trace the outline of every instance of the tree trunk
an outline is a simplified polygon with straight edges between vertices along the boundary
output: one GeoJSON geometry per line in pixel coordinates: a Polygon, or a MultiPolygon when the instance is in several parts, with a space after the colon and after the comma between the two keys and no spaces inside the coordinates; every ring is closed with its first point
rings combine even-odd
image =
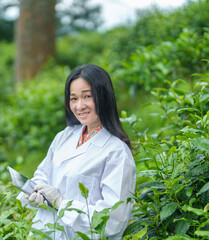
{"type": "Polygon", "coordinates": [[[37,73],[40,69],[44,62],[51,56],[55,56],[55,4],[56,0],[20,0],[20,15],[17,23],[16,34],[17,48],[16,71],[16,81],[20,81],[24,79],[32,79],[37,73]]]}

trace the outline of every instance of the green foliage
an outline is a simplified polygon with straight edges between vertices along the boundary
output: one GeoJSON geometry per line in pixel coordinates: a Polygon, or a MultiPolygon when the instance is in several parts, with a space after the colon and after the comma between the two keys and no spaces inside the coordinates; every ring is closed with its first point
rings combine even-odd
{"type": "MultiPolygon", "coordinates": [[[[35,215],[36,209],[31,210],[26,208],[22,206],[20,201],[15,199],[17,195],[11,187],[9,182],[9,185],[4,186],[0,185],[1,189],[0,200],[1,205],[0,226],[0,233],[3,239],[26,239],[31,232],[29,239],[44,239],[55,240],[57,231],[63,232],[67,240],[68,238],[64,226],[60,225],[59,221],[64,215],[65,211],[75,211],[81,214],[87,215],[89,219],[90,229],[88,232],[84,233],[80,232],[76,232],[77,236],[73,238],[75,240],[80,238],[86,240],[86,239],[93,240],[95,239],[94,234],[98,235],[105,240],[104,235],[106,223],[109,218],[110,213],[116,209],[119,205],[123,203],[122,201],[116,203],[110,208],[106,208],[99,212],[95,210],[91,219],[90,220],[89,209],[86,214],[86,212],[71,207],[73,202],[74,201],[69,201],[65,207],[59,211],[58,216],[55,208],[50,207],[43,204],[39,206],[47,210],[53,214],[54,219],[54,223],[48,223],[44,226],[49,230],[45,231],[40,230],[32,227],[32,219],[35,215]],[[91,238],[88,236],[91,235],[91,238]]],[[[81,183],[79,183],[79,187],[84,198],[87,200],[88,196],[88,189],[81,183]]],[[[86,201],[87,210],[88,208],[88,202],[86,201]]]]}
{"type": "Polygon", "coordinates": [[[202,64],[202,59],[207,58],[209,51],[209,33],[207,28],[202,37],[198,36],[195,32],[184,29],[177,39],[171,41],[163,42],[156,46],[139,47],[136,51],[136,53],[132,54],[129,61],[124,61],[124,68],[118,69],[115,75],[121,81],[125,81],[130,90],[130,94],[134,97],[139,89],[143,89],[149,91],[154,87],[161,86],[165,85],[165,80],[173,81],[177,78],[183,78],[187,76],[196,72],[204,72],[207,66],[206,64],[202,64]],[[204,51],[200,50],[204,48],[204,51]]]}
{"type": "Polygon", "coordinates": [[[170,87],[157,89],[153,93],[158,99],[157,105],[161,107],[164,113],[162,117],[166,119],[166,125],[151,137],[147,133],[141,134],[140,139],[137,130],[137,124],[132,125],[134,132],[137,132],[136,140],[139,142],[140,149],[136,157],[136,162],[142,167],[146,164],[146,170],[139,171],[138,176],[138,186],[135,194],[134,221],[129,225],[123,235],[130,237],[127,239],[134,239],[134,234],[147,227],[147,230],[141,239],[208,239],[209,218],[209,206],[208,208],[209,196],[208,174],[209,168],[209,110],[209,78],[208,74],[197,74],[194,81],[191,85],[181,80],[174,81],[173,83],[168,82],[170,87]],[[143,182],[146,175],[148,182],[143,182]]]}
{"type": "Polygon", "coordinates": [[[1,239],[16,239],[20,240],[24,239],[25,236],[29,234],[30,228],[32,221],[32,220],[35,215],[35,211],[31,211],[26,209],[22,207],[20,201],[19,202],[18,200],[16,204],[16,199],[15,199],[17,195],[13,188],[11,187],[10,183],[5,185],[3,185],[1,181],[0,184],[0,191],[1,189],[0,198],[0,207],[1,205],[0,212],[0,236],[4,238],[1,239]]]}
{"type": "Polygon", "coordinates": [[[60,64],[64,65],[69,66],[72,68],[85,64],[90,63],[96,63],[98,60],[98,56],[103,52],[106,45],[106,44],[103,38],[103,35],[98,33],[99,32],[81,32],[81,33],[74,35],[70,35],[57,39],[56,43],[57,49],[57,60],[60,64]]]}
{"type": "Polygon", "coordinates": [[[88,192],[89,192],[87,188],[81,183],[79,183],[79,188],[83,197],[86,199],[88,198],[88,192]]]}
{"type": "Polygon", "coordinates": [[[15,93],[9,98],[9,103],[1,108],[0,131],[0,141],[1,145],[9,149],[26,149],[24,150],[42,149],[46,150],[54,136],[57,132],[64,128],[65,124],[64,109],[64,82],[70,70],[59,67],[54,67],[53,63],[49,63],[44,72],[41,72],[33,81],[17,84],[15,93]],[[51,68],[55,68],[52,72],[51,68]]]}
{"type": "MultiPolygon", "coordinates": [[[[199,35],[202,35],[204,32],[204,27],[209,28],[208,17],[208,10],[209,4],[207,0],[198,0],[196,1],[190,0],[181,7],[174,9],[163,10],[156,6],[146,9],[137,10],[137,20],[130,29],[129,31],[126,31],[127,37],[129,40],[125,45],[125,51],[126,55],[133,53],[138,46],[147,46],[151,45],[156,46],[163,41],[170,41],[176,39],[182,31],[182,28],[186,28],[191,29],[199,35]]],[[[120,39],[119,38],[119,42],[124,40],[120,39]]],[[[122,47],[119,51],[123,51],[122,47]]]]}

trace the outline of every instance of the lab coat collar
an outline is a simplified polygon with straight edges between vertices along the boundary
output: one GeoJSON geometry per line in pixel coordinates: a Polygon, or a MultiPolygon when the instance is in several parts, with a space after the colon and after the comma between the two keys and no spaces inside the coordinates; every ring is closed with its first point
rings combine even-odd
{"type": "Polygon", "coordinates": [[[96,135],[92,137],[89,141],[91,140],[91,142],[90,143],[95,145],[101,148],[101,147],[105,146],[104,145],[110,137],[112,135],[103,127],[96,135]]]}
{"type": "MultiPolygon", "coordinates": [[[[93,144],[99,147],[103,147],[104,145],[110,137],[111,135],[107,129],[103,127],[102,128],[95,136],[94,136],[86,142],[79,147],[78,148],[80,148],[80,147],[86,145],[84,144],[89,145],[85,143],[93,144]]],[[[84,125],[79,125],[81,126],[77,128],[72,132],[78,136],[78,139],[82,133],[82,128],[83,130],[84,125]]]]}
{"type": "Polygon", "coordinates": [[[100,148],[102,148],[111,136],[111,135],[104,127],[94,136],[86,142],[77,148],[78,141],[81,133],[82,133],[83,125],[81,125],[72,132],[74,134],[70,136],[69,143],[70,144],[65,144],[65,146],[61,147],[60,151],[59,151],[55,154],[61,154],[62,158],[64,161],[80,155],[85,153],[91,145],[92,144],[100,148]]]}

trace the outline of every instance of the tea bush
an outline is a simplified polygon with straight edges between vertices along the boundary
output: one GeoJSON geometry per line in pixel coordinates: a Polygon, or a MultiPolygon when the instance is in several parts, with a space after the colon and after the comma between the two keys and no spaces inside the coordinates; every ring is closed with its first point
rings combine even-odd
{"type": "Polygon", "coordinates": [[[209,167],[209,73],[203,75],[199,74],[193,75],[194,81],[192,84],[179,80],[172,82],[168,82],[169,87],[156,89],[153,93],[159,101],[151,104],[156,104],[161,107],[164,113],[162,114],[157,113],[158,116],[166,119],[167,125],[160,129],[154,136],[149,136],[147,132],[143,133],[138,132],[136,122],[132,122],[132,126],[135,133],[135,138],[139,143],[140,149],[136,154],[136,163],[142,170],[138,172],[137,178],[138,184],[134,197],[136,202],[133,213],[134,217],[134,221],[130,224],[124,233],[125,239],[134,239],[139,235],[143,239],[157,240],[162,239],[180,239],[184,240],[191,239],[209,239],[209,177],[208,175],[209,167]]]}
{"type": "Polygon", "coordinates": [[[130,89],[130,93],[132,93],[132,95],[140,89],[148,91],[155,87],[164,85],[165,80],[173,81],[178,78],[186,78],[190,75],[196,72],[204,73],[208,65],[202,63],[202,59],[206,59],[208,57],[209,49],[209,31],[205,27],[203,36],[200,36],[191,30],[185,28],[180,34],[177,39],[171,41],[161,42],[158,46],[151,45],[146,47],[142,46],[137,48],[136,53],[131,54],[130,60],[124,62],[124,67],[118,69],[114,75],[119,81],[126,83],[125,87],[130,89]]]}
{"type": "Polygon", "coordinates": [[[54,136],[57,132],[64,128],[65,124],[64,119],[64,85],[66,78],[69,73],[69,69],[64,67],[56,67],[52,62],[45,66],[45,71],[39,73],[37,77],[32,81],[26,81],[16,85],[16,92],[9,98],[8,103],[3,105],[1,109],[0,130],[0,144],[5,146],[10,149],[26,149],[30,150],[35,149],[46,149],[54,136]],[[50,68],[50,71],[46,70],[50,68]]]}
{"type": "Polygon", "coordinates": [[[8,184],[7,184],[0,182],[0,235],[0,239],[17,239],[19,240],[26,239],[25,237],[29,234],[30,228],[32,221],[32,220],[35,215],[35,211],[33,210],[28,210],[22,207],[20,203],[21,202],[16,202],[17,191],[12,187],[10,183],[8,184]]]}

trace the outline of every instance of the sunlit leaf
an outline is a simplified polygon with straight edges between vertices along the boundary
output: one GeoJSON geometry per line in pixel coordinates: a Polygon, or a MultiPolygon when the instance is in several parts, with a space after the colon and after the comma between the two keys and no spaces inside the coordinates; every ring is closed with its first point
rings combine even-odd
{"type": "Polygon", "coordinates": [[[78,235],[80,237],[84,240],[91,240],[87,235],[81,232],[76,232],[78,235]]]}
{"type": "Polygon", "coordinates": [[[86,199],[88,198],[88,191],[89,193],[88,189],[83,185],[85,184],[79,183],[79,188],[83,197],[86,199]]]}
{"type": "Polygon", "coordinates": [[[162,181],[148,181],[150,182],[146,182],[140,185],[139,184],[138,190],[140,190],[146,188],[164,188],[164,185],[162,181]]]}
{"type": "Polygon", "coordinates": [[[204,236],[208,237],[209,235],[209,231],[208,231],[199,230],[195,231],[195,234],[198,236],[204,236]]]}
{"type": "Polygon", "coordinates": [[[175,236],[171,236],[165,239],[166,240],[193,240],[195,239],[185,234],[176,234],[175,236]]]}
{"type": "Polygon", "coordinates": [[[209,139],[203,138],[205,137],[199,137],[201,138],[196,138],[192,140],[193,145],[198,149],[202,151],[207,153],[208,155],[209,151],[209,139]]]}

